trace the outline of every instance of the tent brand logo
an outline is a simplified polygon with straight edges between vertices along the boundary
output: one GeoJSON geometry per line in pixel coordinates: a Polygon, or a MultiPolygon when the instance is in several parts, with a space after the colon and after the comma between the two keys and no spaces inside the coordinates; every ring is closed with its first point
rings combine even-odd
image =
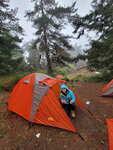
{"type": "Polygon", "coordinates": [[[50,118],[49,116],[48,121],[54,121],[54,120],[51,116],[50,118]]]}

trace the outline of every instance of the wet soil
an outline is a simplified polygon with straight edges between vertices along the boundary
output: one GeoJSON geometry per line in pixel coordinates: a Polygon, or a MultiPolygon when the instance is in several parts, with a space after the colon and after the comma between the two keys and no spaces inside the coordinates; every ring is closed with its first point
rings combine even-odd
{"type": "Polygon", "coordinates": [[[81,135],[84,139],[84,141],[82,141],[80,137],[75,133],[60,129],[46,126],[42,125],[36,124],[30,129],[28,129],[29,127],[29,122],[24,119],[18,115],[14,113],[7,110],[8,106],[8,103],[7,103],[10,93],[6,92],[0,93],[0,150],[108,150],[109,148],[108,133],[106,121],[106,118],[113,118],[113,97],[101,97],[101,90],[105,85],[105,83],[88,83],[76,82],[72,84],[70,84],[71,89],[84,104],[93,114],[92,116],[89,112],[88,112],[82,108],[80,106],[76,105],[76,118],[71,120],[81,135]],[[36,133],[40,133],[40,137],[36,138],[36,133]],[[87,101],[91,101],[89,105],[86,104],[87,101]]]}

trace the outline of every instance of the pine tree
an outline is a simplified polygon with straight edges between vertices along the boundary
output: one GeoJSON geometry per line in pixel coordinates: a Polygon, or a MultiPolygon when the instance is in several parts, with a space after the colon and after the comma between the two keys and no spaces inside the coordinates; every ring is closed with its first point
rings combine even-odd
{"type": "Polygon", "coordinates": [[[97,35],[98,39],[96,40],[92,40],[90,43],[90,49],[86,50],[86,53],[85,58],[89,59],[88,60],[88,65],[90,69],[94,68],[98,70],[103,72],[109,76],[112,76],[113,74],[113,1],[111,0],[93,0],[92,5],[92,9],[89,14],[83,17],[76,15],[75,18],[72,18],[74,27],[75,27],[75,31],[74,31],[77,35],[78,38],[82,35],[87,31],[87,32],[91,31],[95,31],[97,35]]]}
{"type": "Polygon", "coordinates": [[[23,46],[22,48],[25,54],[26,53],[27,54],[26,59],[28,66],[30,69],[31,70],[35,70],[39,68],[40,66],[41,54],[39,50],[33,48],[32,46],[33,40],[32,41],[26,42],[23,46]]]}
{"type": "Polygon", "coordinates": [[[34,45],[34,46],[42,51],[44,51],[46,56],[48,72],[51,73],[52,71],[52,63],[56,63],[61,65],[64,64],[71,59],[70,58],[68,51],[73,48],[72,47],[68,40],[71,37],[69,36],[64,36],[60,31],[63,29],[67,22],[68,18],[69,17],[74,14],[75,14],[76,10],[74,7],[75,7],[75,3],[70,7],[60,7],[56,2],[55,4],[55,0],[31,0],[35,3],[34,10],[32,11],[28,11],[26,12],[26,16],[29,18],[27,19],[33,23],[33,26],[36,30],[35,34],[37,38],[36,39],[34,45]]]}
{"type": "Polygon", "coordinates": [[[9,8],[9,1],[7,0],[0,0],[0,62],[0,75],[4,74],[8,74],[16,69],[18,64],[20,63],[21,59],[22,58],[15,59],[15,56],[13,56],[14,52],[18,51],[20,48],[18,44],[19,43],[21,42],[21,38],[20,40],[19,35],[23,33],[23,29],[19,26],[18,21],[19,20],[15,17],[17,12],[17,9],[11,10],[9,8]]]}

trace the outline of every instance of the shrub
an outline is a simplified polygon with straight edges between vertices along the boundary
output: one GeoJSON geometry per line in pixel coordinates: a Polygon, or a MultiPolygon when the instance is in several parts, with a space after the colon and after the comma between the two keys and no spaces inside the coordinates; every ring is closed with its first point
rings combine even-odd
{"type": "Polygon", "coordinates": [[[111,80],[112,79],[108,78],[105,74],[97,74],[93,75],[87,76],[84,78],[84,81],[89,82],[107,82],[111,80]]]}
{"type": "MultiPolygon", "coordinates": [[[[32,74],[30,73],[32,72],[23,72],[25,73],[21,72],[19,72],[6,76],[2,77],[4,76],[0,77],[0,92],[7,91],[11,91],[20,79],[21,79],[25,76],[29,74],[32,74]]],[[[33,72],[32,73],[37,72],[43,73],[47,73],[47,71],[43,70],[39,69],[41,70],[37,69],[39,70],[36,70],[33,72]]]]}
{"type": "Polygon", "coordinates": [[[57,75],[67,76],[68,74],[72,73],[75,69],[74,65],[70,64],[68,66],[64,67],[58,67],[58,66],[54,68],[53,72],[54,76],[57,75]]]}
{"type": "Polygon", "coordinates": [[[77,74],[73,79],[72,77],[72,81],[77,81],[75,82],[80,81],[81,81],[84,75],[80,73],[81,74],[77,74]]]}
{"type": "Polygon", "coordinates": [[[65,82],[70,82],[70,79],[68,77],[64,77],[63,80],[67,81],[65,82]]]}

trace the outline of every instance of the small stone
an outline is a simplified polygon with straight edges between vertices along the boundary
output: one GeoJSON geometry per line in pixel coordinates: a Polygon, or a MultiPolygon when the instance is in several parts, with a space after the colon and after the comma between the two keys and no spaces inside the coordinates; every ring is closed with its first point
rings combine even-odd
{"type": "Polygon", "coordinates": [[[104,144],[104,141],[101,140],[101,143],[104,144]]]}
{"type": "Polygon", "coordinates": [[[51,142],[52,139],[50,137],[48,141],[51,142]]]}

